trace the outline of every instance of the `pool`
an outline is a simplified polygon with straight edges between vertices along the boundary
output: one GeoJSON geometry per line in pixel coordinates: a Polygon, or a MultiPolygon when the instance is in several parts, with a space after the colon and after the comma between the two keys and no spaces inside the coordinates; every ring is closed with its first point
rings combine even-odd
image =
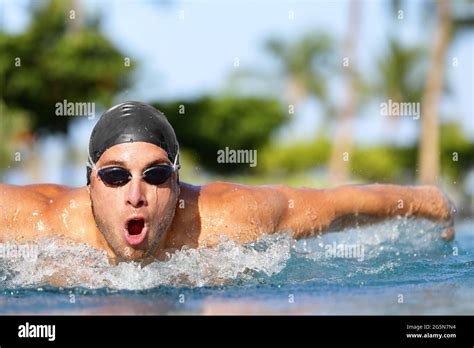
{"type": "Polygon", "coordinates": [[[287,314],[474,314],[474,220],[463,220],[456,224],[456,239],[452,242],[439,241],[440,227],[430,221],[399,218],[370,226],[354,228],[301,241],[294,241],[285,234],[268,236],[252,244],[242,246],[225,240],[215,249],[191,249],[178,251],[168,262],[155,262],[143,268],[132,262],[111,266],[103,253],[84,244],[68,244],[56,239],[43,240],[38,244],[36,257],[0,258],[0,314],[287,314]]]}

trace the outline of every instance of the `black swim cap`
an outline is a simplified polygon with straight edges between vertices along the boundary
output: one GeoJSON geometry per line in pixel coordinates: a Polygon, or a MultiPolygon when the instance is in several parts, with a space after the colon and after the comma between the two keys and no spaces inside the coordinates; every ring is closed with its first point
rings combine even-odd
{"type": "Polygon", "coordinates": [[[130,142],[147,142],[158,146],[167,152],[169,160],[179,168],[179,145],[174,130],[164,114],[151,106],[140,102],[131,101],[119,104],[105,111],[95,126],[92,132],[89,144],[89,159],[87,169],[87,184],[90,184],[90,176],[92,168],[106,150],[111,147],[118,144],[130,142]]]}

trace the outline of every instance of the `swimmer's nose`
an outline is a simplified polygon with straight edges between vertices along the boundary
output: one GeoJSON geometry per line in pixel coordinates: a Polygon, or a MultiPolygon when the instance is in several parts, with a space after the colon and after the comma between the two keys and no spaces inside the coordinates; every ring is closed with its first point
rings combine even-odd
{"type": "Polygon", "coordinates": [[[143,206],[143,205],[147,205],[147,202],[145,192],[142,181],[139,178],[138,180],[132,179],[127,186],[128,192],[127,190],[126,197],[126,204],[131,206],[135,208],[139,208],[143,206]]]}

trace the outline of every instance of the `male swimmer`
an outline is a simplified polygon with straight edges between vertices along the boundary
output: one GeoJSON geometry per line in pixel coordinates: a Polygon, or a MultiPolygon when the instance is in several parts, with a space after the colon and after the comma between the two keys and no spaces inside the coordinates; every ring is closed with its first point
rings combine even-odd
{"type": "Polygon", "coordinates": [[[166,258],[166,253],[185,247],[216,246],[223,236],[241,243],[251,242],[267,234],[286,232],[296,239],[350,226],[398,216],[424,217],[444,225],[440,238],[449,240],[454,236],[453,221],[454,207],[440,190],[434,186],[350,185],[329,189],[295,188],[279,185],[249,186],[215,181],[198,187],[179,181],[179,146],[174,130],[162,113],[150,106],[139,102],[126,102],[115,106],[105,112],[95,126],[90,139],[86,187],[74,188],[50,184],[19,186],[0,184],[0,242],[15,241],[20,243],[57,235],[74,242],[82,242],[106,251],[112,262],[127,260],[141,261],[166,258]]]}

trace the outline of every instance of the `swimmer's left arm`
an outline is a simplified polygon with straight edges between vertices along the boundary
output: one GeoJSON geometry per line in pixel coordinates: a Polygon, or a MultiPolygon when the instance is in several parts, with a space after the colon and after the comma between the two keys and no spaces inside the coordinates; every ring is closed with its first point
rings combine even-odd
{"type": "Polygon", "coordinates": [[[374,185],[349,185],[330,189],[316,190],[318,189],[280,187],[276,188],[286,197],[287,207],[280,220],[278,231],[291,231],[294,238],[302,238],[327,231],[341,230],[346,227],[377,221],[397,216],[407,216],[421,217],[442,223],[446,228],[442,237],[450,240],[454,234],[452,226],[454,207],[441,190],[434,186],[404,186],[372,184],[374,185]]]}

